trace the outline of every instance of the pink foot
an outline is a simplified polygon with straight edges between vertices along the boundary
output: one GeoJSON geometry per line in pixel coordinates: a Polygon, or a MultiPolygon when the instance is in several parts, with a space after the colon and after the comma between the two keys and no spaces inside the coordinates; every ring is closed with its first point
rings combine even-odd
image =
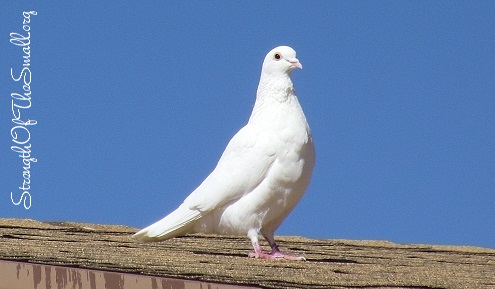
{"type": "Polygon", "coordinates": [[[296,261],[303,261],[307,259],[303,256],[293,255],[283,253],[279,251],[278,246],[274,245],[270,254],[262,252],[261,248],[257,243],[255,247],[255,252],[253,252],[249,253],[249,257],[254,258],[258,258],[270,260],[280,260],[282,259],[296,261]]]}
{"type": "Polygon", "coordinates": [[[285,254],[280,252],[272,253],[268,253],[270,254],[264,253],[258,254],[254,252],[250,252],[252,253],[249,253],[249,257],[253,258],[257,258],[271,260],[280,260],[282,259],[296,261],[304,261],[307,259],[303,256],[285,254]]]}

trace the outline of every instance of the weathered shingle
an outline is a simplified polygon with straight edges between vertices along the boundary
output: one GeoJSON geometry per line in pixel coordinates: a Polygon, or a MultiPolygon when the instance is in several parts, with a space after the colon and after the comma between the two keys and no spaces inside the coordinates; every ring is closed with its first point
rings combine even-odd
{"type": "Polygon", "coordinates": [[[421,245],[400,245],[383,241],[318,240],[299,237],[277,237],[278,244],[286,252],[303,253],[308,261],[271,261],[247,258],[252,247],[248,239],[243,237],[229,237],[209,235],[192,235],[157,243],[138,243],[130,238],[136,229],[123,226],[88,224],[66,222],[58,223],[13,219],[0,219],[0,259],[106,270],[221,283],[253,285],[268,288],[495,288],[495,250],[476,247],[421,245]]]}

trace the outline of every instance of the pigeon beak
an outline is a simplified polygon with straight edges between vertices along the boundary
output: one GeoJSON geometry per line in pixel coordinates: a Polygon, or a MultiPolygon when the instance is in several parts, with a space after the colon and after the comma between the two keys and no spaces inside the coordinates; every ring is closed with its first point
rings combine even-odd
{"type": "Polygon", "coordinates": [[[304,68],[302,66],[302,65],[297,58],[293,58],[288,61],[293,65],[291,66],[296,67],[300,69],[304,68]]]}

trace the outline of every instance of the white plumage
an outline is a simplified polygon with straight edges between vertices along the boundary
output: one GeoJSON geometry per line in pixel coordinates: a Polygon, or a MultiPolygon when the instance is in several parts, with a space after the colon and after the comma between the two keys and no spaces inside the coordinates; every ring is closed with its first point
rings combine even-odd
{"type": "Polygon", "coordinates": [[[281,253],[275,243],[274,236],[275,231],[301,198],[309,184],[315,160],[314,147],[309,126],[296,96],[290,74],[296,68],[302,68],[294,50],[286,45],[275,48],[268,53],[264,60],[254,108],[247,124],[231,139],[214,170],[184,201],[177,209],[159,221],[137,232],[133,237],[141,241],[159,241],[194,232],[211,233],[226,235],[246,235],[251,239],[255,252],[249,256],[259,258],[300,260],[305,258],[281,253]],[[272,249],[272,253],[264,253],[259,245],[258,238],[260,234],[268,241],[272,249]]]}

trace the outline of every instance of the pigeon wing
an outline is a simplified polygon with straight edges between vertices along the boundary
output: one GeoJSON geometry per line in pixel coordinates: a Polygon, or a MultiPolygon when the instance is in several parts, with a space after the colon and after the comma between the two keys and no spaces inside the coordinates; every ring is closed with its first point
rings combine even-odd
{"type": "Polygon", "coordinates": [[[206,212],[211,211],[227,203],[238,199],[254,190],[265,178],[276,157],[277,152],[273,137],[267,132],[261,128],[248,124],[231,139],[214,170],[203,182],[184,202],[191,209],[196,209],[202,212],[206,212]]]}

